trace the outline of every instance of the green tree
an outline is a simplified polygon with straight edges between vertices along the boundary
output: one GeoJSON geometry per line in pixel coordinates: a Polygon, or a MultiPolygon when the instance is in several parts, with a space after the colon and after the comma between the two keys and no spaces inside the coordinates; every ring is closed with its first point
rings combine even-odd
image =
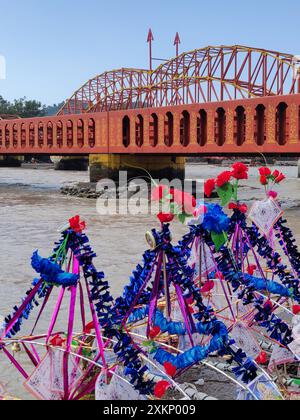
{"type": "Polygon", "coordinates": [[[14,115],[18,116],[22,118],[29,118],[43,116],[45,115],[45,106],[41,104],[41,102],[34,100],[28,100],[24,97],[25,98],[15,99],[12,103],[6,100],[0,95],[0,114],[5,114],[14,115]]]}

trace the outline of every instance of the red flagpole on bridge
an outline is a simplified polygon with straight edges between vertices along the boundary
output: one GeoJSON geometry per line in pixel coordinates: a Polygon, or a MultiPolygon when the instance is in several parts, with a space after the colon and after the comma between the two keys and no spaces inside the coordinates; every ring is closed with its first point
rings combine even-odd
{"type": "Polygon", "coordinates": [[[181,40],[178,32],[177,31],[174,42],[174,46],[176,46],[176,57],[180,56],[179,55],[179,45],[181,44],[181,40]]]}
{"type": "MultiPolygon", "coordinates": [[[[179,72],[179,64],[178,60],[179,54],[179,45],[181,44],[181,40],[178,32],[177,31],[174,41],[174,46],[176,46],[176,74],[180,73],[179,72]]],[[[176,100],[176,105],[180,104],[179,103],[179,94],[178,96],[179,89],[178,80],[176,83],[176,97],[175,102],[176,100]]]]}
{"type": "Polygon", "coordinates": [[[152,51],[152,42],[154,41],[154,37],[151,29],[150,27],[148,34],[147,42],[149,43],[149,51],[150,65],[150,69],[152,72],[153,68],[152,63],[153,62],[152,51]]]}

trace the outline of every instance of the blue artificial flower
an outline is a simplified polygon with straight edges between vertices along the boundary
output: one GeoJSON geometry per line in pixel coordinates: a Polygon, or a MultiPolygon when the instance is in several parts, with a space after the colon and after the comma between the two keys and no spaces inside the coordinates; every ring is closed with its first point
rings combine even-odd
{"type": "Polygon", "coordinates": [[[32,257],[32,265],[33,269],[40,274],[42,279],[49,284],[53,284],[65,287],[75,286],[79,280],[79,276],[75,274],[69,273],[64,272],[59,265],[52,262],[48,259],[44,259],[39,256],[37,250],[32,257]]]}
{"type": "Polygon", "coordinates": [[[230,220],[226,214],[224,212],[221,206],[212,204],[207,205],[207,212],[204,217],[203,226],[204,229],[209,232],[213,232],[217,234],[221,234],[228,231],[230,224],[230,220]]]}

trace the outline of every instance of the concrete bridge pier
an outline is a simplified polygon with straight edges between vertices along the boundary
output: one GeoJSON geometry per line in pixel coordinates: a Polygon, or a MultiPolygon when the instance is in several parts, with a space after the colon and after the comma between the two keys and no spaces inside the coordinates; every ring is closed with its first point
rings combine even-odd
{"type": "Polygon", "coordinates": [[[84,156],[51,156],[51,160],[54,164],[55,170],[68,171],[87,171],[88,169],[89,161],[88,157],[84,156]]]}
{"type": "Polygon", "coordinates": [[[90,167],[90,181],[94,183],[102,179],[111,179],[117,183],[119,179],[119,171],[127,171],[128,175],[128,180],[139,177],[149,178],[148,171],[154,179],[169,179],[167,180],[179,179],[183,181],[185,178],[185,158],[179,157],[152,155],[102,155],[90,155],[89,161],[90,167]]]}
{"type": "Polygon", "coordinates": [[[24,161],[24,156],[17,155],[19,156],[11,155],[0,155],[0,167],[21,167],[21,166],[24,161]]]}

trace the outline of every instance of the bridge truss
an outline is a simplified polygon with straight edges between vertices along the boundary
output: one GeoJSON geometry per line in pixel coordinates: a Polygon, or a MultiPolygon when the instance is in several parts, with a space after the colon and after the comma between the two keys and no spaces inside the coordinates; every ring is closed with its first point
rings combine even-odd
{"type": "Polygon", "coordinates": [[[103,73],[90,80],[71,96],[60,111],[58,115],[65,115],[159,107],[185,105],[262,97],[300,93],[300,86],[295,69],[296,63],[293,55],[266,50],[241,46],[224,46],[216,47],[211,46],[182,54],[177,57],[166,62],[153,71],[138,69],[122,69],[103,73]]]}

